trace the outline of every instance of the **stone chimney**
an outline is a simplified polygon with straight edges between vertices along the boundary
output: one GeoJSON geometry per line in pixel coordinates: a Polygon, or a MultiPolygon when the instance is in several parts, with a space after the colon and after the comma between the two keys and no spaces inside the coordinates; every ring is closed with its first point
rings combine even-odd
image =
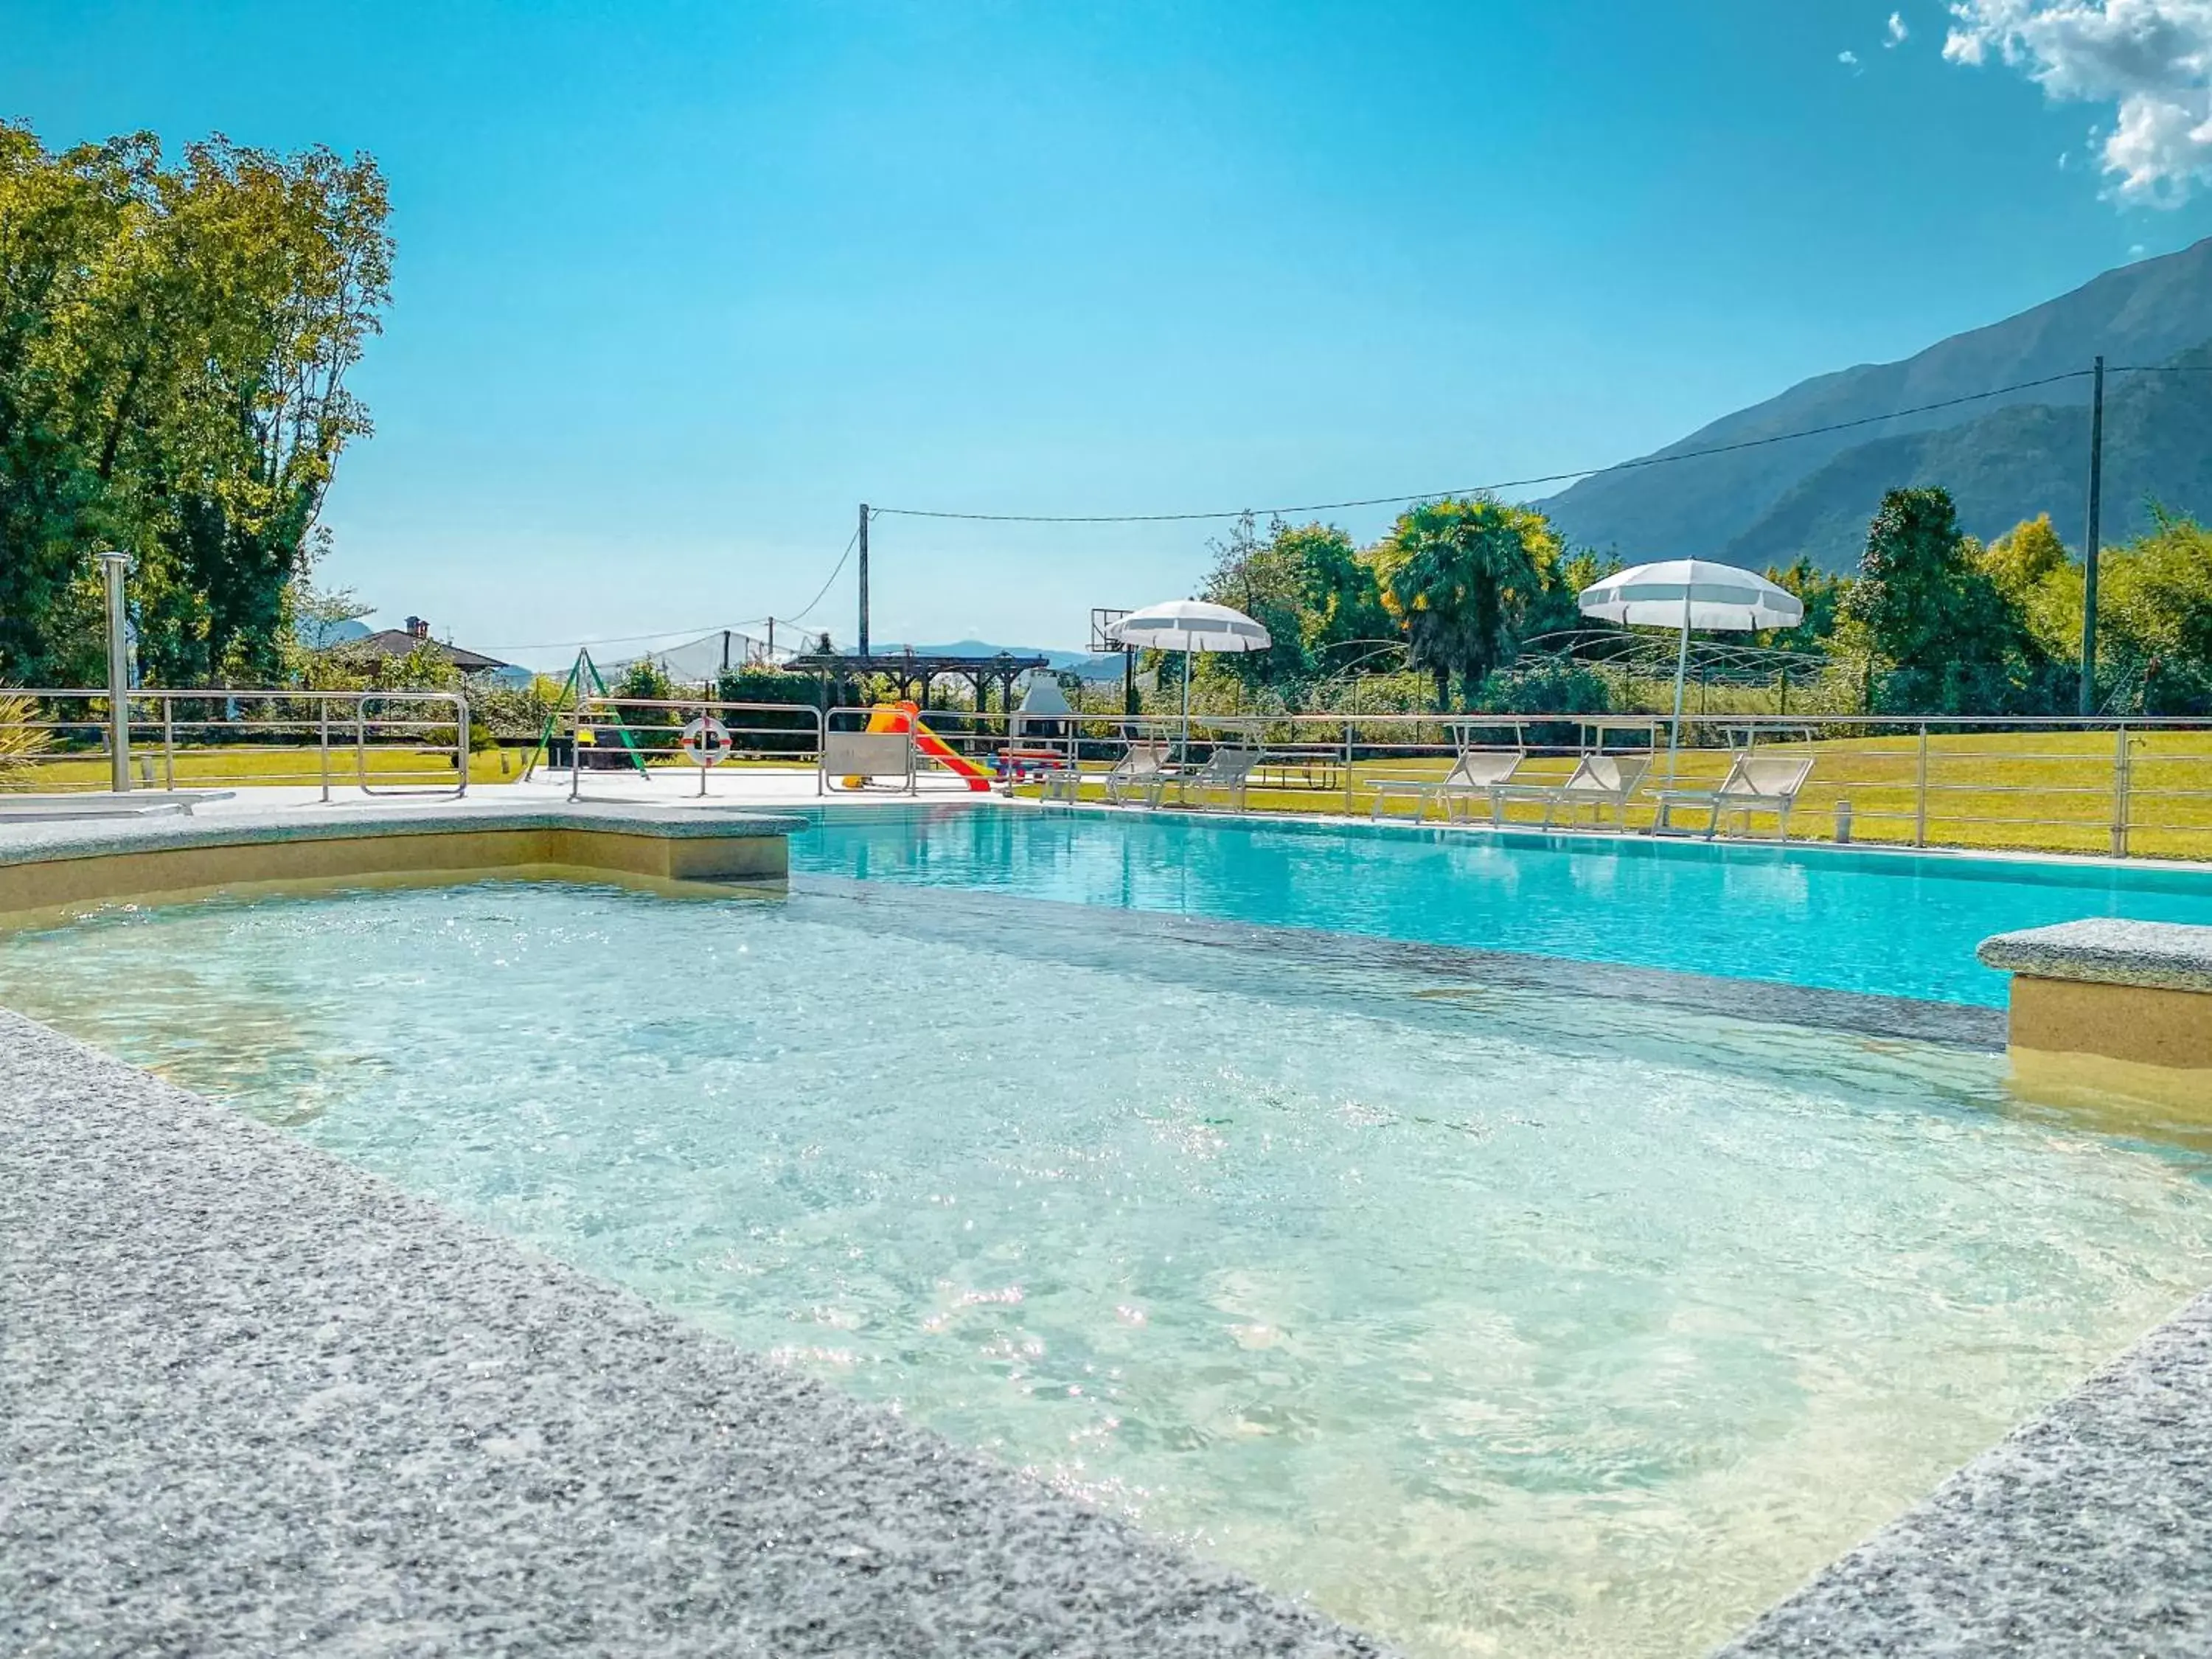
{"type": "Polygon", "coordinates": [[[429,635],[429,625],[426,620],[418,617],[410,616],[405,619],[405,630],[410,636],[417,640],[427,640],[429,635]]]}

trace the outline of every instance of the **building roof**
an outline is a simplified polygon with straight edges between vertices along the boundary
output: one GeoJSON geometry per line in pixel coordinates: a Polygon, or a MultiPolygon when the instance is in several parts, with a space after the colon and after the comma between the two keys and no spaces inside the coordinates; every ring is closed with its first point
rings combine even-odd
{"type": "Polygon", "coordinates": [[[497,659],[402,629],[386,629],[357,639],[343,641],[326,648],[343,653],[371,653],[391,657],[404,657],[421,648],[453,665],[465,673],[489,672],[513,666],[497,659]]]}

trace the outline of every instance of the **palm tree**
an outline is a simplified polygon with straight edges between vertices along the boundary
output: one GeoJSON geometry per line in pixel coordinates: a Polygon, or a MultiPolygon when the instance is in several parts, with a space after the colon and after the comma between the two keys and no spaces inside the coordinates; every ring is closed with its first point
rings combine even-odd
{"type": "Polygon", "coordinates": [[[1405,630],[1413,664],[1434,675],[1439,708],[1449,708],[1451,676],[1460,679],[1462,706],[1471,700],[1492,672],[1509,660],[1517,647],[1521,622],[1542,587],[1543,574],[1557,559],[1559,545],[1542,514],[1480,496],[1425,502],[1404,513],[1372,556],[1385,606],[1405,630]]]}

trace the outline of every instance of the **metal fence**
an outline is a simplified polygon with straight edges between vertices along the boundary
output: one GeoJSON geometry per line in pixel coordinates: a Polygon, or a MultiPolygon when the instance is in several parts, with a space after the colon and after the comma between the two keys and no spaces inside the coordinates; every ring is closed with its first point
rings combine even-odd
{"type": "MultiPolygon", "coordinates": [[[[661,700],[590,696],[556,716],[544,759],[548,768],[569,775],[571,799],[583,799],[586,772],[648,774],[652,769],[693,763],[684,739],[696,721],[712,720],[721,733],[714,763],[763,763],[819,767],[826,722],[823,711],[811,705],[721,701],[704,698],[661,700]]],[[[698,793],[707,794],[707,766],[698,767],[698,793]]]]}
{"type": "Polygon", "coordinates": [[[129,692],[119,712],[107,691],[82,689],[0,688],[0,787],[11,792],[70,793],[280,785],[319,787],[325,800],[333,787],[353,787],[372,794],[465,793],[469,780],[470,714],[464,695],[441,691],[321,692],[261,689],[140,689],[129,692]]]}
{"type": "MultiPolygon", "coordinates": [[[[1675,750],[1670,720],[1656,715],[1192,715],[1187,734],[1179,718],[1081,713],[1056,718],[955,709],[924,710],[899,754],[882,747],[878,774],[851,757],[869,752],[843,739],[866,735],[884,713],[873,705],[832,708],[595,699],[575,718],[627,723],[636,761],[600,742],[597,765],[657,764],[673,758],[681,721],[704,712],[726,718],[742,758],[814,765],[817,793],[835,793],[854,781],[916,792],[962,768],[1014,790],[1050,776],[1060,799],[1103,799],[1105,775],[1136,744],[1164,745],[1186,775],[1224,746],[1254,751],[1249,779],[1240,797],[1252,811],[1364,817],[1380,816],[1438,815],[1437,801],[1402,785],[1439,783],[1469,751],[1519,751],[1528,796],[1499,803],[1498,820],[1510,824],[1544,821],[1543,786],[1563,782],[1584,755],[1632,757],[1645,765],[1621,819],[1632,830],[1661,829],[1661,789],[1713,789],[1741,755],[1780,752],[1811,760],[1786,826],[1790,839],[2212,860],[2212,720],[1733,715],[1685,716],[1675,750]]],[[[1702,832],[1697,808],[1675,805],[1668,828],[1702,832]]],[[[1783,827],[1771,813],[1758,828],[1772,836],[1783,827]]]]}
{"type": "MultiPolygon", "coordinates": [[[[1103,799],[1105,775],[1136,745],[1160,744],[1185,776],[1221,749],[1249,750],[1249,779],[1237,798],[1252,811],[1333,817],[1442,817],[1440,784],[1463,755],[1510,751],[1528,794],[1489,804],[1508,825],[1543,822],[1542,793],[1592,753],[1640,758],[1644,769],[1619,820],[1632,831],[1661,829],[1661,788],[1711,789],[1743,754],[1784,753],[1812,762],[1786,827],[1790,839],[2212,860],[2212,720],[1742,715],[1686,715],[1674,753],[1668,720],[1650,715],[1192,715],[1187,735],[1178,718],[1083,712],[1060,717],[926,709],[902,743],[851,745],[884,715],[878,707],[592,697],[554,719],[545,757],[577,799],[623,770],[659,781],[684,763],[684,731],[702,716],[720,723],[721,765],[806,768],[816,793],[837,794],[854,781],[920,793],[984,783],[1021,792],[1049,777],[1060,799],[1103,799]],[[848,764],[859,754],[886,767],[880,775],[848,764]]],[[[171,788],[261,783],[354,787],[373,793],[466,791],[471,743],[466,696],[458,692],[308,692],[279,690],[147,690],[131,692],[119,728],[106,693],[85,689],[0,690],[0,788],[21,792],[112,788],[119,760],[131,787],[171,788]]],[[[1704,833],[1695,807],[1673,811],[1673,829],[1704,833]]]]}
{"type": "MultiPolygon", "coordinates": [[[[1657,716],[1193,716],[1187,748],[1179,720],[1080,718],[1075,739],[1079,797],[1097,799],[1117,743],[1164,742],[1193,768],[1219,744],[1257,750],[1248,798],[1254,810],[1372,817],[1383,785],[1440,782],[1468,751],[1521,751],[1531,799],[1503,802],[1498,815],[1507,823],[1541,821],[1540,787],[1564,781],[1583,755],[1632,756],[1647,763],[1624,818],[1631,830],[1659,828],[1662,787],[1713,789],[1742,754],[1784,752],[1812,762],[1787,826],[1791,839],[2212,859],[2212,720],[1735,715],[1684,717],[1678,750],[1670,750],[1671,722],[1657,716]]],[[[1402,789],[1382,803],[1385,812],[1404,817],[1437,810],[1435,799],[1402,789]]],[[[1675,809],[1674,827],[1698,829],[1696,812],[1675,809]]]]}

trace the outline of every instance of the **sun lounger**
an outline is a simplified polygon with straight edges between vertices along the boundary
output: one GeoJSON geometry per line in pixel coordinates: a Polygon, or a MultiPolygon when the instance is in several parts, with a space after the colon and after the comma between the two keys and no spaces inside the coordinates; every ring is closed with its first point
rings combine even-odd
{"type": "Polygon", "coordinates": [[[1544,825],[1550,828],[1556,812],[1565,807],[1571,826],[1582,806],[1591,808],[1593,828],[1600,825],[1605,808],[1613,808],[1618,826],[1626,829],[1626,810],[1651,763],[1649,755],[1584,755],[1565,782],[1556,786],[1532,784],[1498,787],[1492,793],[1499,800],[1521,799],[1539,802],[1544,806],[1544,825]]]}
{"type": "Polygon", "coordinates": [[[1717,833],[1727,813],[1741,813],[1747,836],[1753,813],[1771,812],[1778,817],[1776,840],[1786,840],[1790,813],[1814,764],[1814,757],[1747,753],[1737,756],[1720,786],[1716,789],[1674,788],[1658,791],[1659,815],[1656,828],[1662,830],[1672,828],[1672,811],[1681,806],[1710,812],[1706,837],[1711,840],[1717,833]]]}
{"type": "Polygon", "coordinates": [[[1132,741],[1124,754],[1103,778],[1104,787],[1108,800],[1118,804],[1132,794],[1142,794],[1148,805],[1158,805],[1162,787],[1172,775],[1169,759],[1172,745],[1164,741],[1132,741]]]}
{"type": "Polygon", "coordinates": [[[1370,819],[1380,819],[1389,799],[1410,795],[1415,801],[1414,820],[1425,819],[1431,799],[1442,799],[1448,819],[1456,801],[1463,817],[1475,799],[1487,802],[1493,823],[1498,818],[1498,789],[1509,784],[1527,757],[1524,750],[1470,750],[1462,752],[1449,773],[1443,780],[1382,780],[1376,782],[1370,819]]]}
{"type": "Polygon", "coordinates": [[[1250,774],[1261,756],[1258,749],[1222,747],[1217,748],[1201,767],[1176,778],[1179,799],[1189,805],[1194,790],[1198,794],[1197,805],[1202,808],[1208,790],[1218,790],[1233,801],[1235,810],[1243,811],[1250,774]]]}

